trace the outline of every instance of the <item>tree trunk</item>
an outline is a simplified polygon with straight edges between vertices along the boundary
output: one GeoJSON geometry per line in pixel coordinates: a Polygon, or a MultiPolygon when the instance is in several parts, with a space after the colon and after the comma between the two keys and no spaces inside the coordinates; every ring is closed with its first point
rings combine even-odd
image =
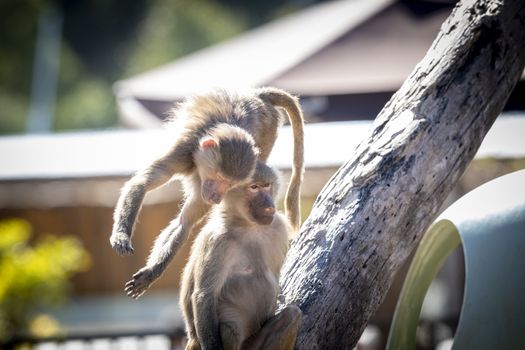
{"type": "Polygon", "coordinates": [[[368,138],[360,144],[350,160],[343,165],[321,192],[310,216],[293,242],[282,273],[281,283],[287,303],[296,303],[305,314],[296,345],[297,349],[352,349],[368,321],[382,301],[398,268],[402,264],[433,220],[446,197],[476,152],[485,135],[502,109],[512,89],[523,71],[525,60],[525,0],[481,0],[463,2],[457,6],[445,23],[426,56],[380,113],[368,138]]]}

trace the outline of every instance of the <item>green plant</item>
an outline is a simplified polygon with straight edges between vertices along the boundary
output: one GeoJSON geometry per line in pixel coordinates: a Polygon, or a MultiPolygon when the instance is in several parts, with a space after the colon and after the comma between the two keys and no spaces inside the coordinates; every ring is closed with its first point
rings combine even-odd
{"type": "Polygon", "coordinates": [[[78,240],[73,237],[67,236],[57,237],[49,235],[32,246],[29,243],[31,232],[31,227],[26,221],[13,219],[11,220],[0,221],[0,341],[6,341],[16,333],[27,332],[38,333],[38,329],[30,329],[30,325],[34,318],[38,318],[37,312],[39,308],[64,301],[70,289],[69,279],[77,272],[84,270],[89,266],[89,257],[78,240]]]}

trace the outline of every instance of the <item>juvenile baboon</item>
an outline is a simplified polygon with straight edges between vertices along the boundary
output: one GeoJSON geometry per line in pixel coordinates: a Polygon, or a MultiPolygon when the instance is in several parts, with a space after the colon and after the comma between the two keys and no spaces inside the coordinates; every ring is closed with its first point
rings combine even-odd
{"type": "Polygon", "coordinates": [[[301,317],[301,311],[296,306],[290,305],[275,315],[279,290],[279,274],[288,249],[288,237],[292,229],[289,218],[296,219],[298,212],[286,212],[288,218],[276,211],[274,201],[279,186],[277,173],[262,162],[258,162],[252,181],[249,185],[235,187],[226,194],[222,203],[213,210],[209,221],[199,234],[192,248],[191,256],[183,274],[180,299],[187,330],[188,340],[186,350],[205,349],[293,349],[301,317]]]}
{"type": "MultiPolygon", "coordinates": [[[[273,88],[261,88],[244,93],[238,93],[219,90],[192,97],[174,111],[181,132],[168,152],[145,169],[139,172],[124,186],[115,210],[113,231],[110,241],[114,249],[120,254],[132,254],[131,239],[134,225],[145,193],[163,184],[175,175],[183,175],[186,198],[180,215],[162,231],[156,241],[145,266],[137,272],[126,286],[127,294],[138,297],[160,276],[194,226],[203,224],[213,203],[219,203],[226,192],[232,187],[243,184],[253,173],[256,159],[266,162],[274,145],[282,119],[276,107],[281,107],[287,112],[294,134],[294,151],[292,174],[285,202],[285,208],[299,213],[298,201],[303,171],[303,117],[297,99],[284,91],[273,88]]],[[[300,223],[300,215],[291,219],[291,225],[296,229],[300,223]]]]}

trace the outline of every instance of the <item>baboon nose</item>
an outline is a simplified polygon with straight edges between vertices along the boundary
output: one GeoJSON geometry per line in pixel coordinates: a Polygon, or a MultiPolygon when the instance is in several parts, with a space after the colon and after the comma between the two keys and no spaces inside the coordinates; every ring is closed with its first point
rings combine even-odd
{"type": "Polygon", "coordinates": [[[222,196],[220,194],[216,193],[211,196],[211,201],[216,204],[220,204],[221,200],[222,200],[222,196]]]}
{"type": "Polygon", "coordinates": [[[268,207],[264,209],[265,216],[266,215],[274,215],[275,213],[275,208],[273,207],[268,207]]]}

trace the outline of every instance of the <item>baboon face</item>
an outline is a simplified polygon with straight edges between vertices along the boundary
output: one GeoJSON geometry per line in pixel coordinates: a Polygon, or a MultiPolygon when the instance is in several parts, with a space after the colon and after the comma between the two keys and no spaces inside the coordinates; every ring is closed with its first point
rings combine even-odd
{"type": "Polygon", "coordinates": [[[247,187],[246,191],[248,195],[248,202],[249,214],[254,221],[261,225],[267,225],[271,224],[274,218],[276,210],[272,194],[272,183],[254,183],[247,187]]]}

